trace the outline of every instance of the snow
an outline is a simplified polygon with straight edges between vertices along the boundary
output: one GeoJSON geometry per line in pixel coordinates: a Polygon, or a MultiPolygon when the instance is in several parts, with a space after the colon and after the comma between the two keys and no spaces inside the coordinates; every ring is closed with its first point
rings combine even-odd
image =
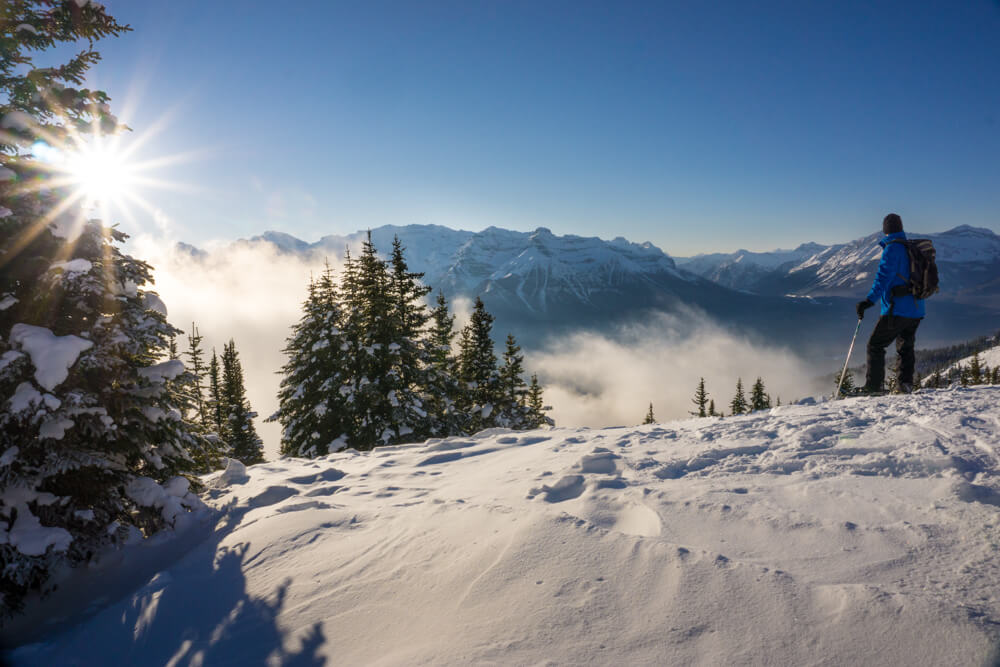
{"type": "Polygon", "coordinates": [[[139,375],[147,378],[155,383],[161,383],[165,380],[172,380],[185,371],[185,367],[182,361],[178,359],[172,359],[139,369],[139,375]]]}
{"type": "Polygon", "coordinates": [[[2,299],[0,299],[0,311],[6,310],[11,307],[19,301],[17,298],[11,295],[7,295],[2,299]]]}
{"type": "Polygon", "coordinates": [[[34,376],[39,385],[50,391],[63,382],[68,376],[69,368],[75,364],[80,353],[92,347],[93,343],[73,335],[56,336],[47,328],[20,323],[11,327],[10,342],[21,347],[29,355],[36,370],[34,376]]]}
{"type": "Polygon", "coordinates": [[[0,454],[0,467],[7,466],[11,464],[15,459],[19,451],[19,447],[14,446],[5,450],[1,456],[0,454]]]}
{"type": "Polygon", "coordinates": [[[150,292],[145,292],[143,295],[143,302],[146,309],[155,311],[164,317],[168,316],[167,306],[157,294],[150,292]]]}
{"type": "Polygon", "coordinates": [[[11,413],[16,414],[32,408],[42,402],[42,395],[34,388],[30,382],[23,382],[18,385],[13,396],[9,400],[9,409],[11,413]]]}
{"type": "Polygon", "coordinates": [[[78,258],[68,261],[55,262],[51,265],[50,270],[61,270],[67,273],[87,273],[92,269],[93,265],[89,260],[82,258],[78,258]]]}
{"type": "MultiPolygon", "coordinates": [[[[994,554],[1000,535],[1000,386],[788,406],[725,420],[709,418],[625,428],[488,432],[361,453],[351,450],[316,460],[285,459],[248,468],[230,459],[226,471],[204,478],[218,520],[172,562],[151,545],[116,564],[115,576],[138,583],[121,598],[75,618],[76,626],[12,653],[13,664],[274,664],[328,661],[332,664],[990,664],[1000,635],[1000,567],[994,554]]],[[[128,492],[155,506],[184,485],[174,480],[159,488],[149,479],[128,492]]],[[[166,540],[161,549],[177,549],[178,540],[166,540]]]]}
{"type": "Polygon", "coordinates": [[[12,210],[6,207],[2,206],[0,206],[0,219],[10,216],[13,213],[12,210]]]}
{"type": "Polygon", "coordinates": [[[39,556],[45,554],[47,549],[51,546],[55,552],[64,552],[72,542],[72,537],[69,532],[62,528],[56,527],[48,527],[41,525],[39,519],[32,514],[26,504],[16,505],[17,513],[17,518],[7,537],[10,544],[23,554],[29,556],[39,556]]]}
{"type": "Polygon", "coordinates": [[[63,418],[56,418],[45,421],[39,428],[39,438],[44,439],[52,439],[59,440],[63,438],[66,431],[74,426],[74,421],[63,418]]]}

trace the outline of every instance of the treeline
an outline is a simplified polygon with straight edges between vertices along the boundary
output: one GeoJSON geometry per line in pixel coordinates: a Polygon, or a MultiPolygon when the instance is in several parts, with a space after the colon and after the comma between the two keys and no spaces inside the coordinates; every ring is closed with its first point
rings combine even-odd
{"type": "MultiPolygon", "coordinates": [[[[737,381],[734,395],[728,403],[729,411],[729,416],[742,415],[782,405],[779,396],[773,404],[770,394],[766,390],[763,379],[758,376],[751,388],[749,396],[745,392],[741,376],[737,381]]],[[[717,417],[721,418],[725,416],[725,410],[717,411],[715,401],[709,396],[703,376],[696,388],[691,402],[696,406],[696,410],[690,411],[689,414],[696,417],[717,417]]],[[[656,422],[652,403],[650,403],[643,424],[651,424],[656,422]]]]}
{"type": "Polygon", "coordinates": [[[944,369],[962,360],[972,356],[977,352],[981,352],[1000,343],[1000,331],[991,336],[983,336],[958,344],[937,348],[916,350],[916,370],[923,376],[930,376],[936,371],[944,369]]]}
{"type": "Polygon", "coordinates": [[[369,234],[357,259],[347,252],[339,280],[329,266],[310,283],[301,320],[294,326],[284,351],[289,359],[282,369],[278,410],[267,419],[282,425],[281,454],[314,458],[346,448],[369,450],[377,446],[474,433],[489,428],[529,429],[553,422],[545,414],[540,384],[533,374],[529,384],[524,381],[523,356],[514,336],[508,334],[501,360],[497,358],[491,336],[493,320],[478,297],[469,322],[461,331],[456,350],[454,320],[441,293],[432,310],[424,303],[432,288],[421,283],[422,274],[409,271],[401,242],[396,237],[389,260],[381,260],[369,234]]]}
{"type": "Polygon", "coordinates": [[[1000,363],[991,369],[981,358],[980,351],[976,350],[967,364],[956,363],[945,369],[938,368],[922,382],[923,387],[940,388],[949,386],[957,382],[962,386],[1000,384],[1000,363]]]}

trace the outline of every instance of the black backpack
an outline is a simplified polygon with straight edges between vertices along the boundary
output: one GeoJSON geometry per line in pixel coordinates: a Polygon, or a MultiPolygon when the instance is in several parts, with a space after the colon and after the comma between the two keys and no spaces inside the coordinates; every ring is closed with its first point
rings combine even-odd
{"type": "Polygon", "coordinates": [[[918,299],[926,299],[939,291],[939,283],[938,270],[936,264],[936,252],[930,239],[896,239],[891,242],[903,244],[908,253],[910,268],[909,285],[899,286],[893,289],[893,296],[911,294],[918,299]]]}

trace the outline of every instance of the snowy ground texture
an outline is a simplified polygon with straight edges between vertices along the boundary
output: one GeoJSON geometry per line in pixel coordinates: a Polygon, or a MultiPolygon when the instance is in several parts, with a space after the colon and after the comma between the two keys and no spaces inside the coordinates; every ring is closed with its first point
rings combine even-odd
{"type": "Polygon", "coordinates": [[[169,563],[126,557],[118,570],[125,577],[142,575],[143,586],[70,628],[9,654],[15,665],[206,664],[296,664],[379,665],[462,664],[572,665],[585,664],[682,665],[764,664],[809,665],[995,665],[1000,635],[1000,387],[980,387],[782,407],[739,418],[700,419],[631,428],[498,432],[306,461],[290,459],[215,476],[210,501],[220,514],[207,529],[177,538],[188,549],[169,563]]]}

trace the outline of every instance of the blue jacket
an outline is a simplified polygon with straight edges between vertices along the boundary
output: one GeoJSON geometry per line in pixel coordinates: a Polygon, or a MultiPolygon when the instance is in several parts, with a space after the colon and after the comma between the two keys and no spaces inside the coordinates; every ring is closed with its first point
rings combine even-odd
{"type": "Polygon", "coordinates": [[[908,285],[910,273],[908,252],[903,244],[891,242],[897,239],[906,240],[905,233],[901,231],[885,237],[878,242],[883,250],[877,273],[867,297],[869,301],[880,304],[882,316],[889,313],[894,301],[896,306],[892,309],[892,315],[913,318],[923,318],[925,314],[924,300],[918,299],[909,294],[893,298],[891,294],[893,286],[908,285]]]}

